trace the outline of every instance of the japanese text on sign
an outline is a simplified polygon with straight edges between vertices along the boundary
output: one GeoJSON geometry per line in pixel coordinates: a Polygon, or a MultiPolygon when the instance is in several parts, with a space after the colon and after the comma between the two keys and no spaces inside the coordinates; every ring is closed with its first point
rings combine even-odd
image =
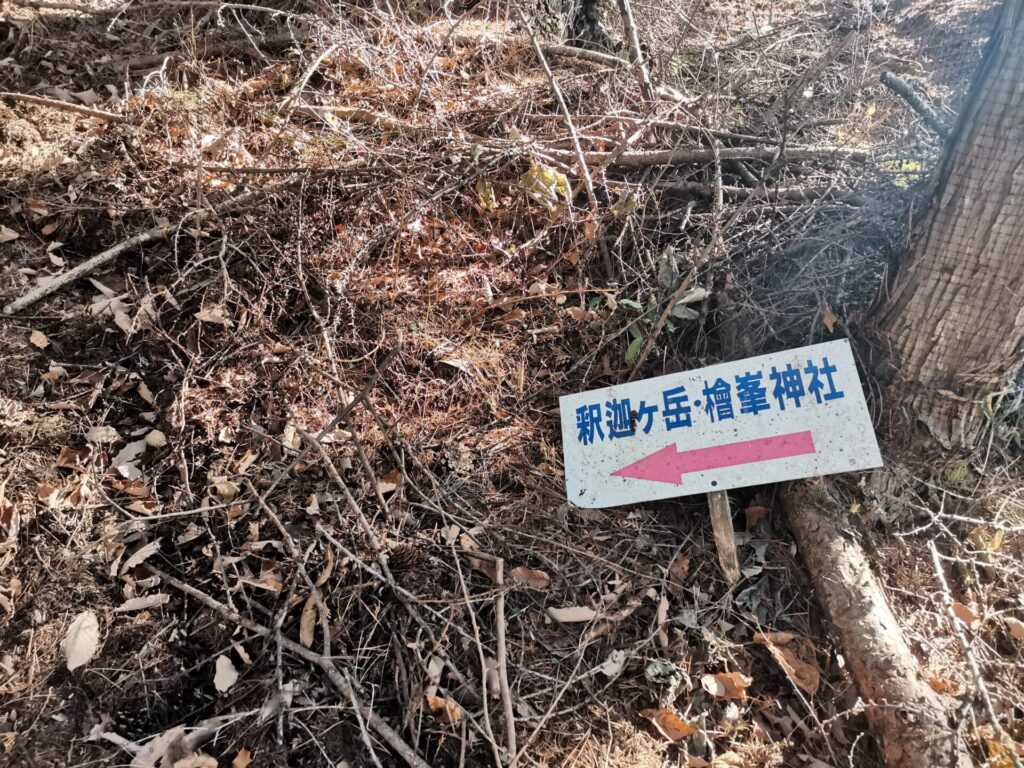
{"type": "Polygon", "coordinates": [[[634,411],[630,398],[615,399],[585,404],[575,408],[577,440],[584,445],[607,439],[611,440],[636,436],[638,429],[646,434],[650,433],[656,419],[660,414],[665,430],[694,426],[693,408],[697,408],[712,422],[736,418],[736,402],[739,415],[755,416],[774,407],[784,411],[787,407],[798,408],[812,396],[817,404],[845,397],[837,387],[834,378],[837,368],[825,355],[818,364],[809,359],[801,370],[789,362],[782,371],[772,365],[766,379],[764,371],[745,372],[734,376],[732,382],[720,377],[711,382],[704,380],[701,392],[702,399],[694,399],[691,404],[689,395],[684,385],[662,390],[660,402],[649,404],[641,398],[634,411]],[[769,403],[769,392],[775,404],[769,403]]]}
{"type": "Polygon", "coordinates": [[[601,507],[880,466],[881,460],[851,349],[847,341],[836,341],[562,397],[560,405],[568,500],[583,507],[601,507]]]}

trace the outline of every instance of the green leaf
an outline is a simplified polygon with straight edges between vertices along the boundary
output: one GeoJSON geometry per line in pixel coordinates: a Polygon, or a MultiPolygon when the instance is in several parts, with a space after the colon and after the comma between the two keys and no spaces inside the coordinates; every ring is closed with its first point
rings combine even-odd
{"type": "Polygon", "coordinates": [[[642,340],[643,336],[637,324],[633,324],[628,327],[629,334],[635,339],[639,339],[642,340]]]}
{"type": "Polygon", "coordinates": [[[643,337],[639,338],[635,338],[629,345],[625,354],[625,363],[628,365],[632,365],[636,360],[640,352],[643,345],[643,337]]]}
{"type": "Polygon", "coordinates": [[[643,306],[635,300],[627,299],[619,299],[618,302],[621,305],[629,307],[634,309],[641,310],[643,309],[643,306]]]}

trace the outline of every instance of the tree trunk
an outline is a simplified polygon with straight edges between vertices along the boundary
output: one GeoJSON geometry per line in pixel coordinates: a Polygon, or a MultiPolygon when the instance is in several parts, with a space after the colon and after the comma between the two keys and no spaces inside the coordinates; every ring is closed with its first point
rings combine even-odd
{"type": "Polygon", "coordinates": [[[957,727],[951,722],[952,700],[934,691],[919,673],[919,666],[902,635],[899,626],[857,540],[844,520],[845,513],[839,502],[829,496],[821,480],[789,484],[780,495],[786,516],[815,586],[816,596],[828,613],[859,692],[866,705],[866,715],[881,745],[887,768],[969,768],[973,763],[957,727]]]}
{"type": "Polygon", "coordinates": [[[930,204],[915,230],[914,240],[881,323],[891,342],[894,361],[903,376],[897,387],[901,399],[944,447],[976,445],[989,424],[985,409],[1020,369],[1024,358],[1024,101],[1024,0],[1005,0],[988,48],[938,171],[930,204]]]}

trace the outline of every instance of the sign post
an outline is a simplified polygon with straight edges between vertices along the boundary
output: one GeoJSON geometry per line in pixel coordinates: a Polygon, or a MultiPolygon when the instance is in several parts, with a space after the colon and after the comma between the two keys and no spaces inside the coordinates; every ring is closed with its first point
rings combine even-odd
{"type": "MultiPolygon", "coordinates": [[[[726,494],[729,489],[882,466],[881,458],[849,343],[839,340],[560,397],[560,408],[568,501],[583,508],[600,508],[707,492],[714,526],[721,550],[726,532],[735,553],[726,494]]],[[[730,582],[739,577],[735,554],[726,566],[726,552],[720,552],[730,582]]]]}

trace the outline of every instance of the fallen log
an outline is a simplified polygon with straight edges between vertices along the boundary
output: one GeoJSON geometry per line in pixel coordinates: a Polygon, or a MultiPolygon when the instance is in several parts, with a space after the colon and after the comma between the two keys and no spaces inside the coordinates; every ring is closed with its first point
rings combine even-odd
{"type": "Polygon", "coordinates": [[[886,765],[890,768],[968,768],[974,764],[957,728],[951,724],[952,701],[934,690],[919,674],[919,667],[856,538],[850,533],[841,505],[831,497],[821,479],[785,485],[781,493],[782,506],[820,600],[827,611],[860,694],[866,705],[866,716],[881,745],[886,765]]]}

